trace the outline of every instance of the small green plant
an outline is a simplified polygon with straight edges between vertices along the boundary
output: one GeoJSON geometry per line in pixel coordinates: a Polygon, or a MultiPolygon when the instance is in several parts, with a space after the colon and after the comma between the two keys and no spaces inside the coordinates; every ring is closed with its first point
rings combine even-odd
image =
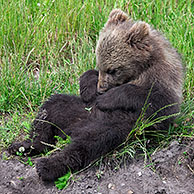
{"type": "Polygon", "coordinates": [[[28,165],[32,167],[34,166],[34,162],[33,164],[31,157],[28,157],[26,162],[24,157],[23,159],[21,155],[19,160],[18,158],[19,161],[26,165],[28,165]]]}
{"type": "Polygon", "coordinates": [[[98,180],[100,180],[102,176],[104,173],[104,172],[100,170],[96,172],[96,177],[97,175],[98,180]]]}
{"type": "Polygon", "coordinates": [[[22,181],[23,179],[24,181],[24,177],[19,177],[18,179],[22,181]]]}
{"type": "Polygon", "coordinates": [[[34,166],[34,162],[33,164],[31,157],[28,157],[27,161],[25,162],[23,157],[24,155],[25,148],[24,147],[20,147],[18,151],[16,153],[17,156],[19,156],[19,159],[17,159],[21,162],[26,165],[34,166]]]}
{"type": "Polygon", "coordinates": [[[61,190],[67,188],[67,187],[69,184],[69,182],[72,177],[71,171],[68,172],[68,173],[63,176],[57,179],[59,180],[55,181],[55,184],[57,188],[61,190]]]}
{"type": "Polygon", "coordinates": [[[34,166],[34,164],[31,159],[31,157],[28,157],[28,159],[26,163],[27,164],[31,166],[34,166]]]}
{"type": "Polygon", "coordinates": [[[2,160],[9,160],[10,159],[11,155],[10,157],[8,156],[7,156],[6,152],[3,152],[2,155],[2,160]]]}
{"type": "Polygon", "coordinates": [[[56,147],[60,148],[61,149],[65,147],[66,145],[71,143],[71,137],[70,136],[66,136],[66,139],[61,138],[63,137],[57,136],[55,136],[53,137],[57,139],[56,147]]]}
{"type": "Polygon", "coordinates": [[[17,156],[23,156],[23,153],[18,151],[16,153],[17,156]]]}

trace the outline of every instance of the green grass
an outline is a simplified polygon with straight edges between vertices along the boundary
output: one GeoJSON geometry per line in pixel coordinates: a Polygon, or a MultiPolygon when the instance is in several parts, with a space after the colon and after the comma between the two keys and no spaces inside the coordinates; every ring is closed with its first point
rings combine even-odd
{"type": "Polygon", "coordinates": [[[127,1],[123,0],[101,0],[91,1],[87,0],[83,1],[63,0],[16,0],[8,1],[0,0],[0,8],[1,12],[0,21],[0,81],[1,85],[0,90],[0,151],[5,148],[16,139],[24,138],[30,129],[30,123],[35,116],[39,106],[46,99],[52,94],[57,93],[79,94],[79,76],[85,71],[89,69],[95,68],[95,51],[96,41],[100,30],[106,21],[110,12],[114,8],[120,8],[125,11],[135,20],[144,20],[163,33],[183,57],[183,63],[185,67],[185,78],[183,94],[184,98],[180,115],[176,122],[178,127],[171,126],[168,136],[161,139],[159,133],[155,135],[161,140],[170,141],[171,138],[182,136],[193,136],[194,126],[193,122],[194,116],[194,45],[194,0],[188,0],[179,1],[171,0],[157,1],[149,0],[142,1],[136,0],[127,1]]]}

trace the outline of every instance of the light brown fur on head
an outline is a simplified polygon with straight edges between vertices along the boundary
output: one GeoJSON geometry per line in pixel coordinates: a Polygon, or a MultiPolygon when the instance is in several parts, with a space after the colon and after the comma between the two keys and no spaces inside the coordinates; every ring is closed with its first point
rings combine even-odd
{"type": "Polygon", "coordinates": [[[137,22],[132,21],[125,13],[118,9],[115,9],[110,13],[109,18],[100,34],[96,49],[97,66],[99,70],[98,92],[102,93],[113,87],[121,85],[125,83],[129,83],[137,85],[145,85],[151,82],[158,81],[163,86],[168,88],[181,98],[182,90],[182,67],[180,58],[176,51],[171,46],[167,40],[158,32],[154,30],[146,23],[141,21],[137,22]]]}

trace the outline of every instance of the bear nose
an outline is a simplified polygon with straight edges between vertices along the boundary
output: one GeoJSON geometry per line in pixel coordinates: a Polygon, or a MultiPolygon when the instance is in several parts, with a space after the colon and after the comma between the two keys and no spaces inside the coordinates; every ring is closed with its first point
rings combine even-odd
{"type": "Polygon", "coordinates": [[[97,89],[98,93],[101,94],[105,93],[107,91],[108,87],[108,85],[107,84],[103,85],[98,84],[97,89]]]}
{"type": "Polygon", "coordinates": [[[98,93],[101,94],[105,93],[106,90],[101,88],[99,90],[98,88],[98,93]]]}

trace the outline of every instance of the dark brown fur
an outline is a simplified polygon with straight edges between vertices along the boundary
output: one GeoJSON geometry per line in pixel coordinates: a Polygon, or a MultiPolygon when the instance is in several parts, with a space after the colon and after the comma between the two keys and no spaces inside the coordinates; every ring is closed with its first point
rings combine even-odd
{"type": "MultiPolygon", "coordinates": [[[[182,94],[182,67],[180,58],[176,52],[165,38],[144,22],[134,22],[128,18],[128,16],[120,10],[117,9],[112,11],[106,24],[100,35],[96,51],[98,71],[94,70],[90,70],[84,73],[80,79],[80,97],[58,94],[54,95],[47,101],[43,104],[37,117],[34,121],[30,139],[20,143],[15,143],[11,145],[9,149],[10,153],[15,153],[22,145],[27,153],[34,155],[50,148],[47,144],[55,143],[54,135],[58,135],[65,138],[64,134],[57,128],[60,127],[66,134],[71,136],[72,142],[62,150],[48,157],[41,158],[36,165],[37,171],[42,180],[47,181],[52,181],[66,173],[70,169],[74,172],[83,168],[91,162],[113,150],[126,140],[127,135],[134,126],[144,106],[147,98],[147,108],[143,119],[153,118],[153,119],[174,114],[178,112],[182,94]],[[84,107],[92,107],[91,111],[87,111],[84,107]]],[[[151,126],[152,130],[167,130],[174,117],[171,117],[166,120],[151,126]]]]}

